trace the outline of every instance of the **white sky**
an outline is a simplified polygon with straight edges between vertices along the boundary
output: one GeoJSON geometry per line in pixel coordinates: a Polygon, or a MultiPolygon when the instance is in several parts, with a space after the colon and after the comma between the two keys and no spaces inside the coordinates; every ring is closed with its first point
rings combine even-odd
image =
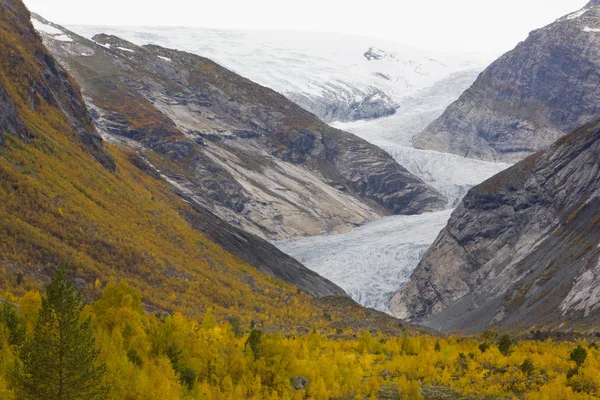
{"type": "Polygon", "coordinates": [[[286,0],[47,0],[24,0],[31,9],[52,21],[64,25],[68,24],[193,26],[211,28],[317,31],[347,33],[395,40],[421,48],[447,51],[497,53],[509,50],[526,37],[529,31],[545,25],[566,14],[583,7],[589,0],[505,0],[499,1],[477,0],[296,0],[292,2],[286,0]]]}

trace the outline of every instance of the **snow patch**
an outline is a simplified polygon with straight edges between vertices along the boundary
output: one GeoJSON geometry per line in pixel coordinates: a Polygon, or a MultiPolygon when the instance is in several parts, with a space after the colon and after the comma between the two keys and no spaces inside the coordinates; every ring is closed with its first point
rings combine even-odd
{"type": "Polygon", "coordinates": [[[582,9],[582,10],[575,12],[566,16],[566,20],[570,20],[578,18],[584,15],[588,10],[586,9],[582,9]]]}
{"type": "Polygon", "coordinates": [[[117,49],[128,52],[135,53],[135,51],[134,50],[122,47],[117,47],[117,49]]]}
{"type": "Polygon", "coordinates": [[[61,30],[50,25],[44,23],[36,19],[32,18],[31,21],[34,27],[40,34],[44,34],[51,37],[55,40],[66,42],[72,42],[73,40],[61,30]]]}
{"type": "Polygon", "coordinates": [[[600,32],[600,28],[591,28],[586,26],[583,30],[584,32],[593,33],[598,33],[600,32]]]}
{"type": "Polygon", "coordinates": [[[52,26],[44,23],[36,19],[32,19],[31,21],[34,27],[37,31],[41,33],[45,33],[51,35],[60,35],[64,33],[59,29],[52,26]]]}
{"type": "Polygon", "coordinates": [[[55,40],[66,42],[71,42],[73,41],[70,37],[65,34],[61,34],[63,35],[53,36],[54,41],[55,40]]]}
{"type": "Polygon", "coordinates": [[[162,56],[156,56],[159,58],[168,62],[171,62],[172,60],[170,58],[162,56]]]}

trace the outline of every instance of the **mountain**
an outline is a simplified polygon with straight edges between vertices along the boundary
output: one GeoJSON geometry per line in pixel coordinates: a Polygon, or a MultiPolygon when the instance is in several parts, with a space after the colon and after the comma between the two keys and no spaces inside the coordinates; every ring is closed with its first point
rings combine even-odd
{"type": "Polygon", "coordinates": [[[438,118],[414,139],[415,147],[453,153],[467,157],[493,161],[515,162],[530,154],[547,147],[567,132],[595,120],[600,111],[600,4],[595,0],[589,3],[581,10],[561,18],[549,25],[530,33],[529,37],[489,66],[469,89],[438,118]]]}
{"type": "Polygon", "coordinates": [[[586,330],[596,326],[600,320],[600,160],[600,121],[587,125],[570,133],[545,150],[529,157],[472,189],[452,215],[448,224],[425,255],[408,283],[397,292],[390,302],[390,308],[397,317],[412,319],[439,330],[475,332],[492,327],[527,330],[534,329],[565,329],[586,330]]]}
{"type": "Polygon", "coordinates": [[[113,34],[139,45],[151,44],[186,51],[209,58],[247,78],[275,90],[327,122],[377,118],[395,113],[405,99],[456,73],[471,71],[480,72],[488,63],[487,58],[476,54],[449,54],[420,50],[393,41],[332,33],[222,30],[182,27],[124,27],[102,26],[72,26],[72,30],[88,38],[102,32],[113,34]]]}
{"type": "Polygon", "coordinates": [[[353,135],[330,127],[280,94],[250,81],[202,57],[153,45],[139,46],[114,36],[99,34],[91,41],[35,15],[34,20],[48,47],[82,87],[96,125],[107,140],[126,145],[137,153],[140,161],[168,181],[188,202],[206,207],[220,217],[242,229],[269,239],[279,239],[344,231],[388,214],[411,214],[441,209],[447,201],[444,197],[398,164],[384,151],[353,135]]]}
{"type": "Polygon", "coordinates": [[[142,290],[147,310],[160,313],[181,311],[198,317],[211,308],[219,318],[238,316],[248,323],[252,319],[267,321],[269,325],[293,326],[310,324],[304,313],[322,315],[324,309],[308,295],[345,295],[337,286],[314,273],[263,240],[229,225],[199,206],[186,203],[128,147],[106,144],[98,134],[77,85],[46,49],[30,22],[30,14],[20,0],[3,0],[0,6],[0,177],[0,285],[3,293],[22,294],[43,284],[59,263],[66,262],[75,276],[78,287],[87,299],[94,298],[106,283],[124,280],[142,290]]]}

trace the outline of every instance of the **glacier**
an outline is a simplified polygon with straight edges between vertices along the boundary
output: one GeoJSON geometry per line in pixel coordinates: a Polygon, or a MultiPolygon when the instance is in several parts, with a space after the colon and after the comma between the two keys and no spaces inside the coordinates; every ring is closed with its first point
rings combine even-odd
{"type": "Polygon", "coordinates": [[[409,216],[394,216],[381,219],[340,235],[310,237],[297,240],[274,242],[279,249],[292,256],[309,268],[335,283],[343,289],[356,301],[365,306],[389,313],[388,302],[401,285],[407,281],[424,253],[437,236],[439,231],[446,225],[452,210],[409,216]]]}
{"type": "MultiPolygon", "coordinates": [[[[428,150],[415,149],[412,144],[412,137],[442,113],[446,106],[456,99],[452,90],[444,90],[455,83],[451,79],[439,81],[437,85],[405,99],[406,109],[388,117],[370,120],[331,123],[337,128],[348,131],[378,146],[387,152],[412,173],[419,177],[444,194],[449,200],[446,211],[409,216],[391,216],[369,223],[345,234],[303,238],[298,240],[274,242],[276,246],[322,276],[334,282],[343,289],[356,301],[365,306],[389,313],[388,302],[396,291],[407,282],[423,255],[445,226],[452,212],[469,189],[507,168],[510,164],[494,163],[464,158],[456,155],[428,150]]],[[[472,79],[461,74],[460,79],[472,79]]]]}
{"type": "Polygon", "coordinates": [[[127,27],[105,26],[68,26],[72,31],[89,38],[99,33],[113,34],[138,45],[153,44],[185,51],[209,58],[247,78],[277,91],[327,122],[378,118],[404,111],[409,105],[406,100],[445,79],[454,82],[454,88],[447,87],[449,95],[455,98],[473,82],[477,74],[492,61],[489,57],[479,54],[458,54],[437,52],[418,49],[397,42],[380,39],[331,33],[279,31],[258,31],[226,30],[184,27],[127,27]]]}
{"type": "MultiPolygon", "coordinates": [[[[372,131],[370,136],[359,128],[356,133],[382,148],[413,173],[446,195],[449,199],[448,210],[411,216],[391,216],[367,224],[345,234],[303,238],[297,240],[273,242],[277,247],[324,277],[334,282],[343,289],[356,301],[365,306],[389,313],[388,303],[393,295],[410,277],[425,252],[445,226],[454,208],[470,188],[482,182],[511,165],[472,160],[449,154],[415,149],[408,144],[403,145],[386,139],[379,139],[372,131]]],[[[346,130],[353,131],[352,126],[347,126],[346,130]]]]}

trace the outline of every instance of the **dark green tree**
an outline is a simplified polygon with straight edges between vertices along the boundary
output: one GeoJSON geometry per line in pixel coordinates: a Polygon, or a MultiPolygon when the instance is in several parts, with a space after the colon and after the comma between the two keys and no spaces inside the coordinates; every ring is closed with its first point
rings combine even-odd
{"type": "Polygon", "coordinates": [[[26,330],[25,326],[19,318],[16,311],[16,307],[9,303],[0,302],[0,324],[5,325],[8,330],[9,336],[8,338],[9,344],[17,346],[21,345],[25,341],[26,330]]]}
{"type": "Polygon", "coordinates": [[[257,329],[252,329],[248,338],[245,344],[245,351],[249,348],[252,353],[255,360],[259,358],[259,347],[261,340],[263,334],[261,330],[257,329]]]}
{"type": "Polygon", "coordinates": [[[513,350],[513,342],[509,336],[505,334],[501,338],[498,343],[498,348],[501,353],[505,356],[508,356],[513,350]]]}
{"type": "Polygon", "coordinates": [[[90,318],[82,321],[80,315],[83,304],[70,279],[67,278],[65,265],[61,265],[57,269],[52,281],[47,287],[37,323],[32,336],[26,340],[22,347],[20,357],[23,365],[17,368],[18,390],[18,398],[46,400],[74,400],[105,399],[109,389],[100,382],[106,370],[106,366],[97,362],[98,351],[95,347],[95,340],[90,318]]]}
{"type": "Polygon", "coordinates": [[[570,359],[576,363],[578,369],[585,361],[587,356],[587,350],[585,349],[580,345],[578,345],[570,354],[570,359]]]}
{"type": "Polygon", "coordinates": [[[142,368],[143,364],[143,361],[136,350],[134,348],[130,348],[127,353],[127,357],[129,361],[138,367],[142,368]]]}
{"type": "Polygon", "coordinates": [[[488,350],[490,346],[487,342],[482,342],[478,347],[481,352],[484,353],[488,350]]]}
{"type": "Polygon", "coordinates": [[[520,368],[523,373],[529,376],[530,375],[534,372],[534,366],[532,362],[528,357],[527,359],[523,360],[525,361],[521,364],[520,368]]]}

